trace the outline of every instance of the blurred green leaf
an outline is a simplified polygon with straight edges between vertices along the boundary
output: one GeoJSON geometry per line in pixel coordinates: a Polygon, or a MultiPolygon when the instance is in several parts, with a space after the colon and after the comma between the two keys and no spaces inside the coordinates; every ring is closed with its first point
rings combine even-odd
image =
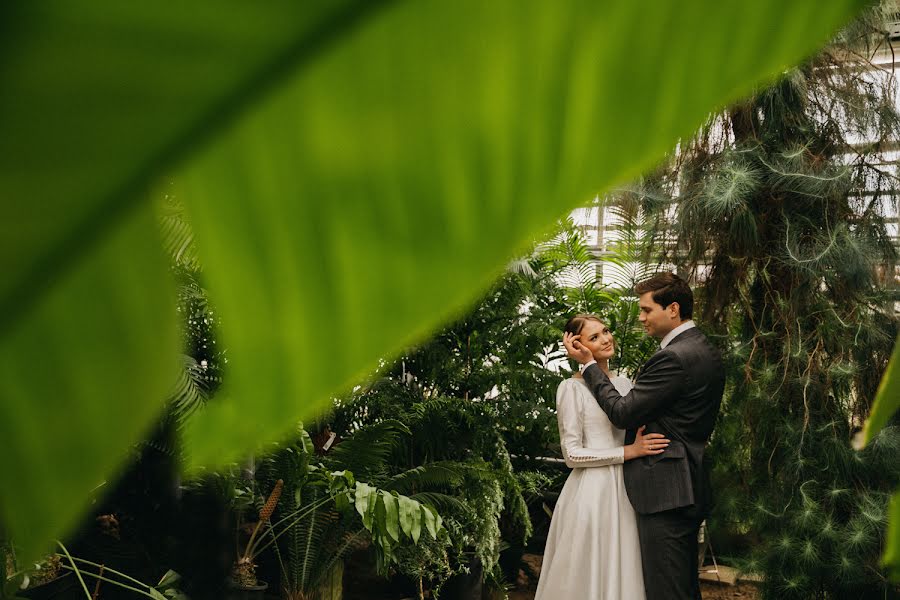
{"type": "Polygon", "coordinates": [[[159,600],[169,600],[162,593],[155,589],[151,587],[152,588],[148,588],[149,595],[153,597],[154,599],[159,600]]]}
{"type": "Polygon", "coordinates": [[[880,430],[887,424],[889,420],[900,408],[900,339],[898,339],[887,368],[880,383],[872,409],[863,429],[863,444],[869,443],[880,430]]]}
{"type": "Polygon", "coordinates": [[[562,213],[610,185],[640,173],[717,107],[810,52],[861,4],[859,0],[733,3],[694,0],[647,7],[632,3],[464,2],[230,2],[203,0],[178,5],[58,1],[0,4],[0,179],[7,213],[0,229],[0,375],[0,509],[16,541],[30,549],[64,531],[83,509],[88,492],[121,463],[124,449],[148,426],[175,375],[174,309],[144,200],[159,177],[176,171],[197,230],[197,244],[221,318],[231,359],[226,392],[189,430],[195,463],[222,463],[286,432],[284,424],[308,414],[391,352],[417,339],[478,293],[507,259],[562,213]]]}
{"type": "Polygon", "coordinates": [[[134,217],[93,252],[91,259],[61,278],[19,319],[3,328],[0,343],[0,505],[3,519],[24,560],[33,560],[50,548],[51,540],[73,526],[91,497],[104,493],[104,480],[112,476],[129,456],[130,445],[144,433],[174,384],[178,370],[179,339],[166,263],[159,250],[149,209],[134,217]]]}
{"type": "Polygon", "coordinates": [[[890,576],[892,581],[900,583],[900,489],[893,494],[890,504],[889,511],[889,522],[886,546],[883,562],[890,576]]]}

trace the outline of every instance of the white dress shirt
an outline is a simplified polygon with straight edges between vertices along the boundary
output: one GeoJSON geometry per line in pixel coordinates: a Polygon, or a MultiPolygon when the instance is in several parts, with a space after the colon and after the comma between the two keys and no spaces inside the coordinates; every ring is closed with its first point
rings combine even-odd
{"type": "Polygon", "coordinates": [[[660,349],[664,349],[672,340],[683,332],[696,327],[695,323],[691,320],[683,322],[683,323],[671,331],[663,338],[660,344],[660,349]]]}

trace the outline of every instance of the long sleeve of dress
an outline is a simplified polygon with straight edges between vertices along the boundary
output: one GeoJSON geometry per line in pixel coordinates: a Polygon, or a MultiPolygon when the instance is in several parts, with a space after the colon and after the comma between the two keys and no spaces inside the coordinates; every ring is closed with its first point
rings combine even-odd
{"type": "Polygon", "coordinates": [[[600,467],[624,463],[624,446],[619,446],[603,449],[588,448],[583,446],[583,418],[578,396],[574,386],[579,384],[564,380],[559,387],[557,393],[557,416],[560,435],[561,448],[567,467],[575,468],[600,467]]]}

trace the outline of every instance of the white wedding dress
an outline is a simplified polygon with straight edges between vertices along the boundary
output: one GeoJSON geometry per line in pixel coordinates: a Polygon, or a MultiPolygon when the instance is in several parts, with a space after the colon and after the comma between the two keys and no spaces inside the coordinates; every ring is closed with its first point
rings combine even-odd
{"type": "MultiPolygon", "coordinates": [[[[645,598],[635,514],[626,494],[623,477],[624,445],[625,432],[614,427],[596,401],[582,379],[572,378],[561,382],[557,392],[557,408],[561,447],[567,465],[573,469],[565,484],[554,509],[535,600],[641,600],[645,598]]],[[[632,388],[631,382],[623,377],[613,377],[612,382],[620,394],[624,395],[632,388]]]]}

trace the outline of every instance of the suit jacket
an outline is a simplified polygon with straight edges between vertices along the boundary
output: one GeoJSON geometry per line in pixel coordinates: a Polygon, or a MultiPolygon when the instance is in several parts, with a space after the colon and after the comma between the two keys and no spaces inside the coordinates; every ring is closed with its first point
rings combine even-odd
{"type": "Polygon", "coordinates": [[[621,396],[598,365],[592,365],[583,372],[585,382],[614,425],[622,429],[635,430],[642,425],[647,425],[646,433],[662,433],[672,442],[662,454],[643,457],[626,462],[624,468],[626,491],[635,510],[641,514],[651,514],[667,510],[693,506],[705,515],[711,504],[711,493],[707,471],[703,464],[705,446],[713,430],[724,390],[725,375],[720,354],[697,328],[691,328],[680,334],[648,360],[638,375],[633,388],[627,395],[621,396]]]}

